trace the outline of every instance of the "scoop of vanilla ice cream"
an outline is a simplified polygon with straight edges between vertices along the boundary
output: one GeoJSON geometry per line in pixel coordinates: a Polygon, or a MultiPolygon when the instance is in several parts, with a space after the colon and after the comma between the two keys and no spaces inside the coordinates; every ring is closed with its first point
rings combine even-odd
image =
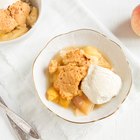
{"type": "Polygon", "coordinates": [[[20,0],[0,0],[0,9],[7,9],[9,5],[11,5],[16,2],[20,0]]]}
{"type": "Polygon", "coordinates": [[[81,89],[84,93],[89,99],[89,100],[95,104],[102,104],[107,102],[111,100],[112,97],[116,96],[119,92],[121,88],[122,84],[121,78],[116,74],[110,70],[106,68],[105,68],[95,65],[91,64],[88,70],[87,76],[86,76],[83,80],[81,84],[81,89]]]}

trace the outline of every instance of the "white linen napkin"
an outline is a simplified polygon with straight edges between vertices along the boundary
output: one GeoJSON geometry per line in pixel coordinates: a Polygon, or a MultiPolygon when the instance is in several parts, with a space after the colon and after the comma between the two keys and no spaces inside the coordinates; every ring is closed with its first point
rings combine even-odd
{"type": "Polygon", "coordinates": [[[140,86],[139,82],[140,74],[139,75],[140,68],[140,64],[124,45],[110,32],[100,23],[94,15],[94,13],[92,13],[84,6],[80,0],[44,0],[41,22],[37,27],[32,36],[25,41],[14,44],[10,44],[7,46],[1,46],[0,49],[0,89],[0,95],[4,98],[6,103],[16,112],[19,114],[32,125],[36,127],[41,136],[42,140],[78,140],[76,139],[85,140],[91,140],[96,139],[100,140],[105,139],[117,139],[122,140],[127,139],[126,133],[130,131],[129,127],[136,128],[135,126],[138,119],[134,116],[140,108],[137,106],[137,102],[140,102],[140,97],[138,94],[138,90],[140,90],[140,86]],[[88,28],[96,30],[106,35],[110,38],[118,43],[123,49],[130,63],[133,74],[133,84],[132,89],[127,99],[119,110],[112,116],[104,120],[95,123],[80,125],[74,124],[67,122],[56,116],[45,108],[37,97],[35,91],[32,78],[32,65],[35,58],[40,51],[50,39],[56,35],[73,30],[81,28],[88,28]],[[122,131],[128,126],[127,132],[122,131]],[[132,113],[131,118],[127,117],[132,113]],[[109,131],[112,130],[112,132],[109,131]]]}

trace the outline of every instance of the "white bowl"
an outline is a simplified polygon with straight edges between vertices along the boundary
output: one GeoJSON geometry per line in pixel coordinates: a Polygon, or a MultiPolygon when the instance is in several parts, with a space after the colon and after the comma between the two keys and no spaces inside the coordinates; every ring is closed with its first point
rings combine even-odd
{"type": "Polygon", "coordinates": [[[60,35],[57,36],[52,39],[40,53],[37,57],[34,63],[33,68],[33,78],[37,92],[38,96],[46,107],[60,117],[68,121],[76,123],[85,123],[94,122],[105,118],[108,117],[117,111],[117,110],[124,101],[129,93],[132,82],[131,73],[129,65],[120,46],[118,44],[104,36],[104,35],[98,32],[88,29],[79,29],[81,30],[71,31],[71,32],[60,35]],[[60,50],[70,46],[80,46],[82,45],[86,45],[95,46],[101,50],[111,61],[113,65],[115,72],[121,77],[123,84],[120,92],[118,96],[114,98],[108,103],[98,109],[93,110],[88,116],[75,116],[72,110],[66,109],[54,103],[47,100],[45,96],[46,91],[48,87],[48,78],[46,82],[46,78],[44,74],[44,69],[47,68],[50,62],[54,55],[60,51],[60,50]]]}
{"type": "Polygon", "coordinates": [[[33,5],[37,7],[39,11],[39,15],[37,20],[33,27],[27,32],[21,36],[17,38],[11,40],[5,41],[0,41],[0,45],[5,45],[11,43],[9,44],[19,42],[21,41],[24,41],[24,39],[28,38],[35,29],[36,27],[40,22],[41,14],[42,14],[42,10],[43,0],[30,0],[33,5]]]}

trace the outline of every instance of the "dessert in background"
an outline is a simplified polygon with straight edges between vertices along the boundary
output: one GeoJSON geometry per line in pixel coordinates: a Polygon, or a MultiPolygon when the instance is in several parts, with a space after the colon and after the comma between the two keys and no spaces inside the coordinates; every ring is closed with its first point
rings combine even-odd
{"type": "Polygon", "coordinates": [[[96,48],[91,46],[82,46],[84,47],[71,48],[63,50],[60,51],[54,59],[52,59],[48,68],[47,71],[50,80],[50,86],[47,90],[46,96],[48,100],[58,104],[66,108],[71,108],[76,112],[74,113],[78,113],[80,112],[86,115],[88,115],[93,109],[96,104],[102,104],[108,102],[115,96],[119,93],[121,86],[121,80],[119,76],[112,71],[112,66],[108,59],[96,48]]]}
{"type": "Polygon", "coordinates": [[[21,1],[22,0],[13,0],[9,1],[5,0],[10,4],[6,9],[0,9],[0,41],[4,41],[11,40],[23,35],[24,34],[33,26],[36,21],[38,17],[38,11],[36,7],[32,6],[32,5],[29,1],[29,3],[21,1]]]}

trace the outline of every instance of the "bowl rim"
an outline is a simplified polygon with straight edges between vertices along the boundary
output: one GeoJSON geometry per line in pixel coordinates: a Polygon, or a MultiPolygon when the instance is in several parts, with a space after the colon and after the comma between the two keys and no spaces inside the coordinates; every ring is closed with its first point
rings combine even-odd
{"type": "Polygon", "coordinates": [[[19,41],[23,41],[21,40],[25,38],[23,37],[27,37],[29,34],[30,36],[30,32],[31,34],[37,26],[41,18],[42,13],[43,1],[44,0],[40,0],[40,7],[39,14],[37,20],[31,29],[29,30],[24,34],[14,39],[3,41],[0,42],[0,45],[4,45],[12,43],[15,43],[19,41]]]}
{"type": "Polygon", "coordinates": [[[86,124],[100,121],[109,117],[116,113],[124,102],[128,96],[130,92],[132,85],[132,73],[129,62],[128,61],[124,52],[123,51],[123,50],[120,45],[108,37],[102,33],[93,29],[87,28],[80,28],[82,29],[78,29],[67,32],[60,34],[57,35],[52,38],[47,42],[45,46],[39,53],[36,57],[33,63],[32,68],[32,75],[35,91],[36,95],[40,98],[38,99],[41,100],[42,104],[51,112],[60,118],[68,122],[76,124],[86,124]],[[115,111],[110,114],[98,119],[91,121],[78,122],[69,120],[66,119],[57,114],[47,107],[42,101],[37,90],[34,77],[34,70],[35,64],[37,60],[40,55],[47,47],[51,42],[52,41],[58,37],[69,34],[74,32],[78,32],[76,31],[89,31],[94,32],[104,37],[108,40],[115,44],[116,44],[116,45],[122,52],[125,58],[126,63],[127,62],[130,73],[130,87],[129,85],[127,93],[126,95],[122,102],[121,102],[115,110],[115,111]]]}

